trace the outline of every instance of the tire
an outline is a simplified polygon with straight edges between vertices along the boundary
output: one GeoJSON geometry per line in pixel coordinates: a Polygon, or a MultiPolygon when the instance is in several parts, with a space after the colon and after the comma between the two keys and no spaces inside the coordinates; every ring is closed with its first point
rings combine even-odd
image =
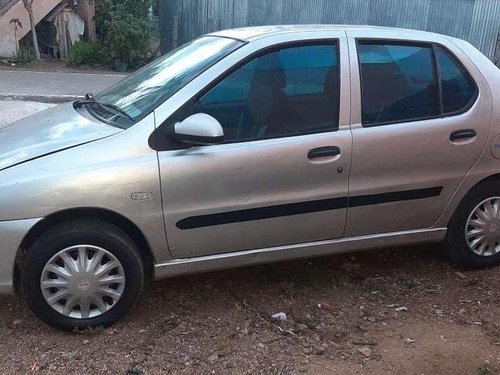
{"type": "Polygon", "coordinates": [[[461,267],[467,269],[476,269],[492,267],[496,266],[500,264],[500,211],[495,215],[489,215],[495,217],[495,220],[487,221],[481,218],[479,219],[487,224],[484,225],[485,230],[481,229],[482,224],[477,227],[468,225],[479,217],[474,213],[479,206],[483,213],[485,208],[482,204],[488,205],[490,201],[496,197],[500,200],[500,181],[487,181],[477,186],[470,191],[463,200],[455,212],[449,224],[446,241],[448,254],[452,261],[461,267]],[[490,239],[490,244],[487,244],[486,250],[482,249],[482,256],[476,252],[481,252],[481,240],[477,246],[473,243],[484,233],[484,238],[490,239]],[[466,229],[472,235],[467,242],[466,229]],[[477,236],[471,231],[479,231],[477,236]]]}
{"type": "Polygon", "coordinates": [[[90,327],[107,327],[121,319],[137,301],[142,291],[144,283],[144,267],[136,245],[126,233],[112,224],[96,220],[80,220],[54,226],[37,239],[28,250],[21,271],[22,289],[28,304],[34,313],[47,324],[58,329],[67,330],[82,329],[90,327]],[[56,283],[57,287],[46,287],[56,283]],[[58,302],[49,304],[52,299],[58,302]],[[60,283],[64,283],[63,287],[59,288],[60,283]],[[68,296],[57,297],[66,293],[68,296]]]}

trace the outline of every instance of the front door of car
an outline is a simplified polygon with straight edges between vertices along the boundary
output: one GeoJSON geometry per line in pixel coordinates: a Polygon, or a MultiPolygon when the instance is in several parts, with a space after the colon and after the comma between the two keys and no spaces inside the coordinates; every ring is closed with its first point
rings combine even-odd
{"type": "Polygon", "coordinates": [[[160,126],[168,127],[196,113],[205,113],[218,120],[224,130],[225,140],[222,144],[191,147],[174,143],[170,149],[158,152],[159,158],[165,222],[170,250],[173,256],[185,258],[221,253],[274,247],[337,238],[344,235],[351,150],[351,133],[349,127],[349,76],[346,44],[343,38],[323,41],[304,42],[266,49],[240,63],[180,109],[160,126]]]}
{"type": "Polygon", "coordinates": [[[458,49],[452,52],[440,45],[432,43],[358,38],[350,40],[351,61],[356,77],[353,73],[352,92],[359,93],[359,98],[353,98],[353,158],[350,182],[350,195],[346,236],[354,236],[428,228],[436,222],[462,180],[478,159],[485,147],[491,120],[491,101],[487,84],[470,61],[458,49]]]}

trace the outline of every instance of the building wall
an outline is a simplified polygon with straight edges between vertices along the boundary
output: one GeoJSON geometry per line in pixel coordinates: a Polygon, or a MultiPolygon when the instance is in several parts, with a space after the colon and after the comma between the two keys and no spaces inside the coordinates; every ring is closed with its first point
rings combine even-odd
{"type": "MultiPolygon", "coordinates": [[[[30,25],[28,13],[24,7],[22,1],[18,1],[4,13],[0,14],[0,56],[10,56],[16,53],[16,43],[14,25],[10,24],[10,20],[17,18],[21,21],[23,27],[17,30],[17,39],[19,40],[30,31],[30,25]]],[[[36,0],[33,4],[33,10],[34,18],[37,23],[51,11],[62,0],[36,0]]]]}
{"type": "Polygon", "coordinates": [[[401,27],[431,31],[445,34],[468,40],[489,57],[494,57],[497,38],[500,30],[500,0],[166,0],[160,2],[162,48],[168,50],[205,33],[228,28],[259,25],[278,24],[306,24],[310,23],[355,24],[401,27]]]}
{"type": "MultiPolygon", "coordinates": [[[[17,29],[17,39],[18,41],[28,33],[31,29],[28,14],[21,0],[2,0],[1,5],[9,3],[11,4],[0,13],[0,56],[5,57],[9,57],[16,53],[16,41],[14,25],[10,24],[10,20],[17,18],[21,21],[23,27],[17,29]]],[[[95,39],[95,23],[94,19],[95,13],[95,5],[87,0],[78,0],[78,13],[85,22],[85,36],[90,40],[95,39]]],[[[35,21],[37,24],[51,11],[60,4],[62,0],[35,0],[33,3],[33,10],[35,21]]]]}

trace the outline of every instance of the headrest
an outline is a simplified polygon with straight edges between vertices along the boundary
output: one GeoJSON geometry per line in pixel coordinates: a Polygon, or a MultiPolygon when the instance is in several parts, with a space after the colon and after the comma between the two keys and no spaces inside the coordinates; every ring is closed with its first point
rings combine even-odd
{"type": "Polygon", "coordinates": [[[258,62],[253,80],[253,85],[258,86],[266,85],[271,86],[275,88],[283,89],[286,85],[286,77],[281,61],[280,61],[278,53],[271,53],[260,58],[258,62]]]}

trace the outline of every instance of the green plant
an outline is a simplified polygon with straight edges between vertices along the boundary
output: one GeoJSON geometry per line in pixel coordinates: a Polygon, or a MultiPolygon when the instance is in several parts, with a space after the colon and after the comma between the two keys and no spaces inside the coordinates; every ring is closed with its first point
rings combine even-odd
{"type": "Polygon", "coordinates": [[[106,58],[103,47],[100,43],[93,41],[89,42],[77,41],[71,49],[69,59],[70,64],[75,65],[91,65],[100,64],[104,63],[106,58]]]}
{"type": "Polygon", "coordinates": [[[478,366],[478,375],[489,375],[493,373],[489,370],[489,369],[485,364],[478,366]]]}
{"type": "Polygon", "coordinates": [[[135,68],[140,66],[147,62],[147,57],[150,47],[150,40],[152,33],[152,28],[149,17],[149,11],[152,1],[150,0],[96,0],[96,14],[95,18],[98,37],[102,40],[108,52],[108,56],[116,69],[123,70],[127,68],[135,68]]]}
{"type": "Polygon", "coordinates": [[[98,37],[102,40],[106,40],[108,29],[109,31],[109,23],[112,19],[112,13],[120,7],[129,14],[130,14],[137,18],[145,20],[149,19],[149,10],[152,4],[152,0],[95,0],[95,6],[96,10],[95,12],[96,32],[98,37]]]}
{"type": "Polygon", "coordinates": [[[28,63],[32,61],[35,57],[35,51],[30,47],[20,47],[16,53],[13,56],[12,60],[17,63],[28,63]]]}
{"type": "Polygon", "coordinates": [[[138,67],[145,58],[149,51],[149,43],[151,35],[151,27],[148,17],[138,17],[140,16],[130,13],[124,4],[117,4],[111,14],[110,21],[106,21],[107,33],[105,43],[109,49],[111,59],[116,63],[124,63],[131,67],[138,67]]]}

